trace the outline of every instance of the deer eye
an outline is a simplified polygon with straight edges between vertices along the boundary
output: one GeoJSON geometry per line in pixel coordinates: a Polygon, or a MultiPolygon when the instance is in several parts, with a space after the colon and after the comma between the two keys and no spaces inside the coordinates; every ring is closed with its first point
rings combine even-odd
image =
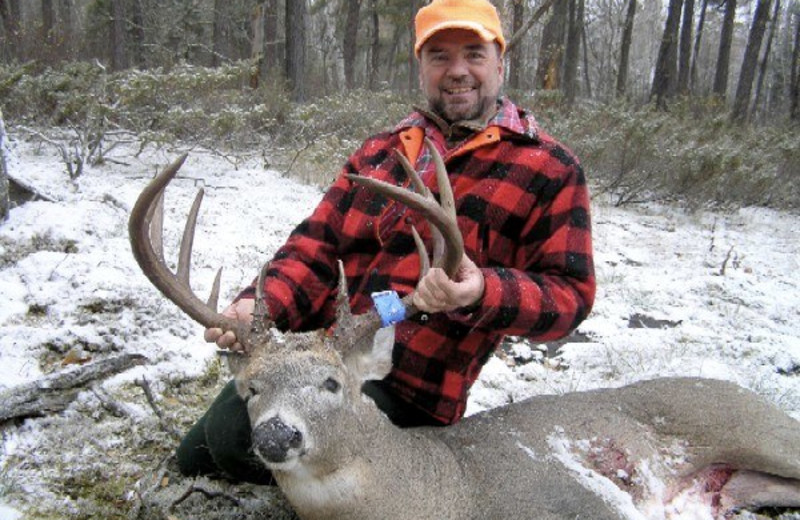
{"type": "Polygon", "coordinates": [[[341,389],[341,385],[335,378],[329,377],[324,381],[323,386],[324,389],[332,393],[336,393],[341,389]]]}

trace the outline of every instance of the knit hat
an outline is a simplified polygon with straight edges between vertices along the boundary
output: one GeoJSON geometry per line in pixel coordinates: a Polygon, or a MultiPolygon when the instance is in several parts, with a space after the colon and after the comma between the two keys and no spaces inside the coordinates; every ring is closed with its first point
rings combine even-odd
{"type": "Polygon", "coordinates": [[[415,25],[416,41],[414,49],[418,57],[425,42],[437,32],[446,29],[464,29],[473,31],[477,34],[486,42],[496,41],[500,46],[501,54],[505,51],[506,43],[502,31],[502,26],[496,8],[487,0],[433,0],[430,4],[421,8],[415,18],[415,25]]]}

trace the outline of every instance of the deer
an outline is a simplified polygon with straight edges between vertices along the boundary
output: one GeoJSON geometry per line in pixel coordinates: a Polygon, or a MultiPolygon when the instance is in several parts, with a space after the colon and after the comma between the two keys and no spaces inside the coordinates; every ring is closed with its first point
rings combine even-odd
{"type": "MultiPolygon", "coordinates": [[[[348,304],[347,283],[341,268],[336,292],[337,324],[333,331],[281,332],[271,323],[262,292],[268,263],[259,272],[253,324],[245,326],[218,313],[219,271],[207,302],[194,295],[189,282],[192,241],[203,191],[199,191],[188,217],[175,274],[164,264],[161,234],[164,191],[185,160],[185,154],[158,174],[142,191],[130,214],[129,229],[133,253],[146,276],[163,295],[201,325],[235,331],[246,353],[228,356],[237,391],[247,404],[255,454],[270,471],[298,516],[303,519],[461,519],[530,518],[545,520],[588,519],[598,520],[683,518],[688,503],[703,509],[691,518],[729,518],[741,509],[800,506],[800,423],[752,391],[727,381],[689,377],[652,379],[620,387],[533,397],[469,416],[450,426],[401,429],[390,422],[361,390],[363,382],[384,377],[390,370],[394,326],[384,326],[376,310],[354,316],[348,304]]],[[[349,176],[356,189],[371,189],[420,212],[431,225],[434,264],[452,275],[464,250],[456,221],[453,194],[441,156],[427,143],[435,163],[438,201],[407,161],[400,160],[416,188],[409,190],[357,175],[349,176]]],[[[424,242],[414,230],[423,273],[431,265],[424,242]]],[[[409,294],[400,299],[407,317],[416,312],[409,294]]]]}

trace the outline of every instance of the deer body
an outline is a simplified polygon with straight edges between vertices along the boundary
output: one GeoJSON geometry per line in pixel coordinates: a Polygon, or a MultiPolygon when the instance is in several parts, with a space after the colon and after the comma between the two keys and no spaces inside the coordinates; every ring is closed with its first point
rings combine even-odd
{"type": "MultiPolygon", "coordinates": [[[[315,397],[315,414],[306,413],[308,402],[295,396],[317,393],[319,378],[329,373],[309,368],[306,374],[281,383],[287,394],[250,396],[250,416],[254,429],[276,417],[301,432],[306,444],[279,462],[261,457],[302,519],[488,519],[492,518],[597,519],[664,518],[672,500],[696,486],[705,489],[713,480],[720,487],[693,499],[706,502],[707,509],[720,515],[736,507],[768,505],[800,506],[800,425],[778,409],[730,382],[691,378],[659,379],[619,388],[533,398],[472,416],[451,427],[400,429],[389,422],[368,398],[349,393],[341,401],[315,397]],[[773,493],[764,484],[786,483],[773,493]],[[743,488],[728,493],[726,484],[743,488]]],[[[247,372],[271,379],[286,371],[274,357],[271,366],[241,373],[236,382],[243,388],[252,384],[247,372]]],[[[254,435],[254,451],[260,455],[259,435],[254,435]]],[[[357,379],[344,386],[360,388],[357,379]]],[[[317,358],[316,368],[326,365],[317,358]]]]}
{"type": "MultiPolygon", "coordinates": [[[[166,169],[144,189],[132,211],[129,226],[134,255],[153,284],[195,320],[206,326],[234,331],[248,354],[230,357],[239,395],[246,401],[252,430],[253,452],[270,470],[302,519],[513,519],[656,519],[679,518],[682,499],[706,504],[705,518],[721,518],[739,507],[777,506],[800,507],[800,424],[756,395],[728,382],[690,378],[660,379],[614,389],[536,397],[469,417],[448,428],[401,429],[393,425],[361,391],[364,381],[384,378],[391,368],[394,334],[373,311],[355,317],[349,310],[347,285],[340,268],[335,332],[280,333],[268,317],[262,292],[266,266],[256,285],[256,308],[250,329],[216,312],[216,295],[206,305],[189,288],[189,257],[199,201],[192,207],[176,274],[167,269],[161,254],[159,225],[163,190],[182,164],[183,158],[166,169]]],[[[408,164],[403,164],[416,186],[415,192],[354,176],[353,181],[419,210],[434,227],[434,263],[452,276],[464,253],[447,174],[435,148],[431,144],[442,204],[436,202],[408,164]]],[[[409,296],[401,300],[407,315],[416,312],[409,296]]],[[[421,259],[428,255],[418,239],[421,259]]]]}

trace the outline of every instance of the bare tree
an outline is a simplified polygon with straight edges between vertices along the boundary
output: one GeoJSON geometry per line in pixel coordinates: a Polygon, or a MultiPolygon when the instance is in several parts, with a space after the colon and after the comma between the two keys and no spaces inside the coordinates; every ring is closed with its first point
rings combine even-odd
{"type": "Polygon", "coordinates": [[[128,62],[126,48],[126,41],[125,4],[124,0],[111,0],[111,15],[112,19],[111,28],[111,48],[112,70],[122,70],[128,67],[128,62]]]}
{"type": "Polygon", "coordinates": [[[131,43],[130,48],[133,58],[133,62],[136,66],[143,67],[145,64],[145,32],[144,7],[141,0],[133,0],[130,2],[131,10],[131,26],[130,35],[131,43]]]}
{"type": "Polygon", "coordinates": [[[230,2],[229,0],[214,0],[213,23],[213,49],[211,63],[213,67],[219,66],[223,59],[230,57],[228,50],[229,34],[229,25],[227,19],[226,9],[230,2]]]}
{"type": "MultiPolygon", "coordinates": [[[[408,77],[407,92],[410,94],[415,91],[418,85],[418,69],[416,57],[413,49],[413,45],[408,45],[408,77]]],[[[413,20],[415,14],[419,8],[419,0],[411,0],[409,3],[409,18],[408,27],[409,41],[414,42],[414,27],[413,20]]]]}
{"type": "Polygon", "coordinates": [[[678,37],[680,21],[680,16],[683,0],[670,0],[665,28],[662,37],[651,90],[651,99],[655,98],[656,104],[661,108],[665,108],[667,99],[673,97],[677,88],[677,69],[678,37]]]}
{"type": "Polygon", "coordinates": [[[278,30],[278,0],[266,0],[261,3],[262,19],[263,49],[262,47],[263,57],[261,72],[261,78],[278,68],[280,61],[280,48],[278,30]]]}
{"type": "Polygon", "coordinates": [[[2,109],[0,109],[0,222],[5,221],[8,217],[10,209],[9,190],[7,164],[5,151],[7,138],[3,118],[2,109]]]}
{"type": "MultiPolygon", "coordinates": [[[[521,78],[523,66],[523,54],[520,52],[512,52],[509,57],[508,86],[511,89],[519,89],[521,86],[521,78]]],[[[523,0],[512,0],[512,34],[516,33],[522,28],[526,2],[523,0]]]]}
{"type": "Polygon", "coordinates": [[[52,51],[52,47],[54,43],[55,20],[55,16],[53,2],[52,0],[41,0],[42,32],[42,39],[45,43],[48,53],[52,51]]]}
{"type": "Polygon", "coordinates": [[[582,28],[581,36],[583,52],[583,69],[585,94],[587,98],[592,98],[592,90],[590,76],[590,71],[588,55],[587,34],[585,22],[582,28]]]}
{"type": "Polygon", "coordinates": [[[764,53],[760,65],[758,78],[756,84],[756,90],[753,102],[753,114],[757,111],[761,100],[763,88],[768,67],[770,56],[772,52],[772,45],[774,37],[779,20],[781,4],[781,0],[776,0],[774,7],[772,19],[764,53]]]}
{"type": "Polygon", "coordinates": [[[551,15],[543,30],[536,75],[536,87],[546,90],[554,90],[559,88],[561,84],[561,70],[564,51],[569,9],[569,1],[563,0],[554,3],[551,15]]]}
{"type": "Polygon", "coordinates": [[[569,0],[569,6],[567,40],[564,63],[563,89],[565,101],[568,105],[572,105],[575,99],[577,90],[577,75],[580,58],[581,36],[583,31],[585,4],[584,0],[569,0]]]}
{"type": "Polygon", "coordinates": [[[508,38],[506,50],[507,53],[513,50],[519,43],[524,36],[539,20],[543,15],[547,13],[550,8],[557,0],[544,0],[528,20],[524,23],[520,29],[514,32],[510,38],[508,38]]]}
{"type": "Polygon", "coordinates": [[[700,13],[694,44],[694,50],[692,54],[689,89],[691,91],[695,88],[697,81],[697,61],[701,46],[703,30],[704,30],[706,15],[708,4],[708,0],[703,0],[700,13]]]}
{"type": "Polygon", "coordinates": [[[790,77],[790,118],[795,121],[800,121],[800,13],[794,13],[795,30],[790,77]]]}
{"type": "Polygon", "coordinates": [[[291,91],[293,100],[297,102],[304,102],[306,97],[305,84],[305,65],[306,51],[305,20],[307,11],[306,0],[287,0],[285,4],[286,14],[286,41],[285,72],[291,91]]]}
{"type": "Polygon", "coordinates": [[[628,0],[628,4],[620,47],[620,56],[617,74],[616,87],[616,94],[620,97],[625,95],[628,73],[630,50],[631,45],[637,0],[628,0]]]}
{"type": "Polygon", "coordinates": [[[731,115],[733,121],[741,122],[747,119],[753,83],[762,42],[769,16],[771,0],[758,0],[744,56],[731,115]]]}
{"type": "Polygon", "coordinates": [[[371,39],[370,48],[370,64],[368,78],[368,88],[371,90],[376,90],[378,85],[380,66],[380,19],[378,11],[378,0],[370,0],[371,39]]]}
{"type": "Polygon", "coordinates": [[[348,90],[352,90],[355,86],[355,64],[357,53],[357,40],[359,24],[359,13],[361,0],[346,0],[346,18],[343,41],[343,58],[345,81],[345,85],[348,90]]]}
{"type": "Polygon", "coordinates": [[[21,0],[5,0],[8,5],[8,14],[6,26],[6,32],[10,41],[12,50],[16,49],[14,53],[14,57],[22,62],[26,57],[25,50],[22,44],[23,29],[21,24],[22,20],[21,5],[21,0]]]}
{"type": "Polygon", "coordinates": [[[713,93],[721,99],[725,99],[727,92],[731,48],[733,39],[735,16],[737,4],[736,0],[725,0],[725,12],[720,37],[720,41],[714,82],[713,87],[713,93]]]}
{"type": "Polygon", "coordinates": [[[73,0],[59,0],[58,6],[60,33],[61,35],[59,43],[63,50],[63,53],[68,60],[72,60],[76,58],[74,54],[75,30],[75,8],[73,0]]]}
{"type": "Polygon", "coordinates": [[[685,0],[683,8],[683,18],[680,36],[678,70],[677,91],[681,94],[688,94],[689,90],[692,43],[694,16],[694,0],[685,0]]]}

